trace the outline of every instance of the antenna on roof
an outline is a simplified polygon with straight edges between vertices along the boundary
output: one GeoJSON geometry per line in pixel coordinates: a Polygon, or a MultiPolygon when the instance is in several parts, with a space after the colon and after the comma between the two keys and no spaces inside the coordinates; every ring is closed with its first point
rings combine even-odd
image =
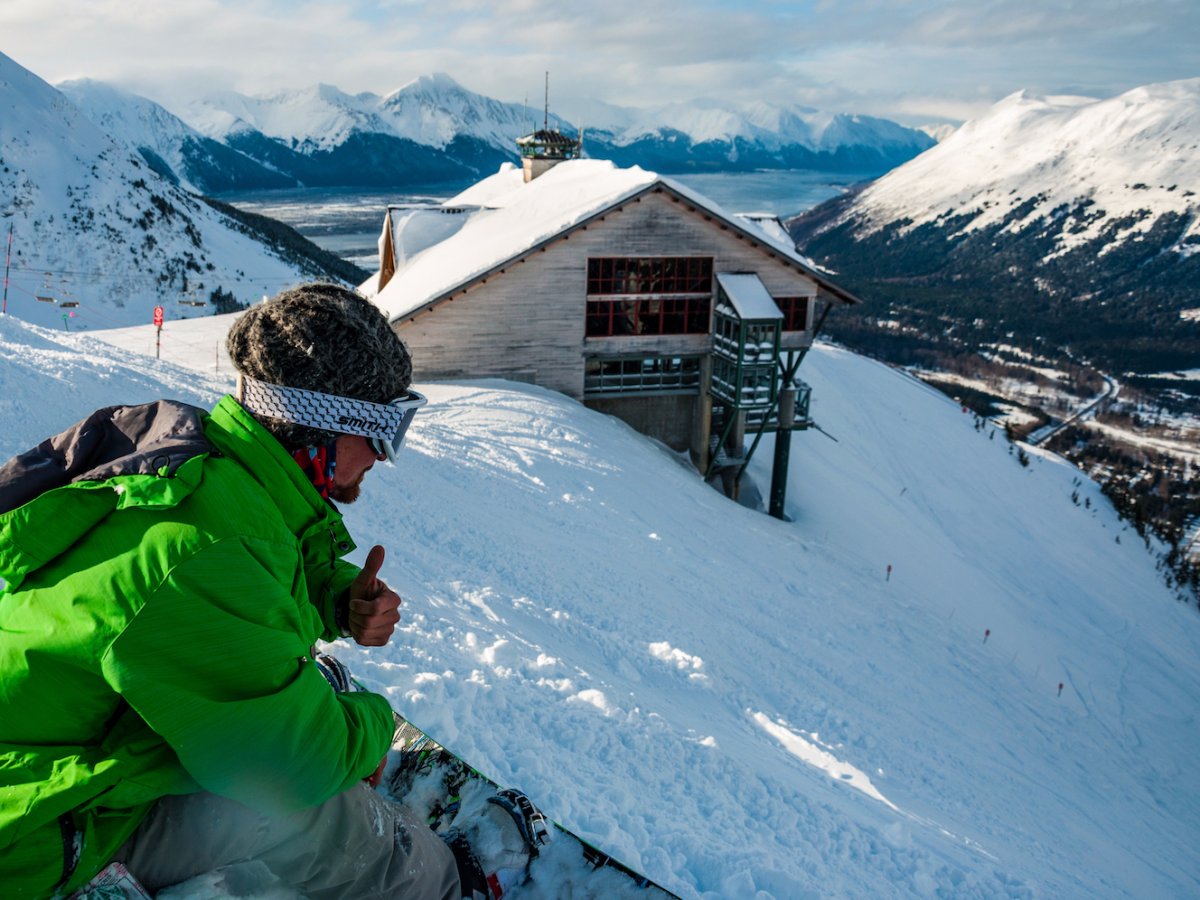
{"type": "Polygon", "coordinates": [[[543,128],[518,138],[517,143],[522,161],[524,180],[527,183],[559,163],[577,157],[581,151],[582,129],[579,142],[549,127],[549,71],[545,75],[545,99],[543,128]]]}

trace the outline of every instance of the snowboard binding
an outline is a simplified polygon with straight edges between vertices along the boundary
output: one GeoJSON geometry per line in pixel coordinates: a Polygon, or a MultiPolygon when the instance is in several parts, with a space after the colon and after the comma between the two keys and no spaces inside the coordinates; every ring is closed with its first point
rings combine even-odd
{"type": "Polygon", "coordinates": [[[465,896],[482,900],[500,900],[510,888],[528,882],[531,862],[539,855],[539,848],[550,842],[552,833],[549,822],[526,795],[514,789],[503,789],[488,797],[475,815],[463,817],[467,821],[456,821],[453,827],[443,835],[455,856],[465,896]]]}

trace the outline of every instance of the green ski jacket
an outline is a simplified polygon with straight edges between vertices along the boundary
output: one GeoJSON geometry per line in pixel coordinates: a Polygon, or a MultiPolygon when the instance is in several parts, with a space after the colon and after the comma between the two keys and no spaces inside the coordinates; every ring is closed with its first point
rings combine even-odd
{"type": "Polygon", "coordinates": [[[0,883],[4,897],[64,896],[94,877],[161,796],[206,790],[276,814],[319,804],[371,774],[391,743],[394,719],[386,699],[371,693],[334,693],[311,659],[314,641],[337,639],[333,607],[359,570],[340,558],[354,548],[339,513],[322,499],[281,445],[228,395],[210,413],[172,401],[100,410],[75,427],[0,466],[0,774],[0,883]]]}

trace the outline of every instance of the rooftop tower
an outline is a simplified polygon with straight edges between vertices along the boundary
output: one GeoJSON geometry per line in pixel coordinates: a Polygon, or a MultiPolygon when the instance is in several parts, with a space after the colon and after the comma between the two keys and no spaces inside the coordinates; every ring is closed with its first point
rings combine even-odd
{"type": "Polygon", "coordinates": [[[518,138],[516,142],[521,156],[525,183],[529,182],[559,163],[579,156],[582,148],[582,140],[568,137],[556,129],[550,129],[548,119],[548,74],[547,72],[543,128],[518,138]]]}

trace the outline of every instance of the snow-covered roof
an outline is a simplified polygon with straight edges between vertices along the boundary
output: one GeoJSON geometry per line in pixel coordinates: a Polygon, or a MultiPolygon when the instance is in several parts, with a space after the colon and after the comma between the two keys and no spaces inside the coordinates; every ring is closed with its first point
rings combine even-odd
{"type": "Polygon", "coordinates": [[[756,274],[743,274],[717,273],[716,279],[736,311],[743,320],[782,319],[782,313],[759,278],[756,274]]]}
{"type": "Polygon", "coordinates": [[[449,238],[466,224],[468,217],[466,210],[438,205],[414,205],[405,207],[389,207],[389,215],[396,266],[402,267],[426,249],[449,238]]]}
{"type": "Polygon", "coordinates": [[[735,217],[711,200],[673,180],[637,167],[621,168],[606,160],[581,159],[562,162],[527,184],[521,169],[507,162],[498,171],[441,204],[447,210],[462,211],[463,225],[445,238],[398,263],[396,274],[372,299],[393,322],[406,317],[545,244],[623,202],[652,189],[664,188],[728,227],[760,243],[806,273],[843,302],[857,302],[854,298],[816,273],[789,241],[735,217]]]}

